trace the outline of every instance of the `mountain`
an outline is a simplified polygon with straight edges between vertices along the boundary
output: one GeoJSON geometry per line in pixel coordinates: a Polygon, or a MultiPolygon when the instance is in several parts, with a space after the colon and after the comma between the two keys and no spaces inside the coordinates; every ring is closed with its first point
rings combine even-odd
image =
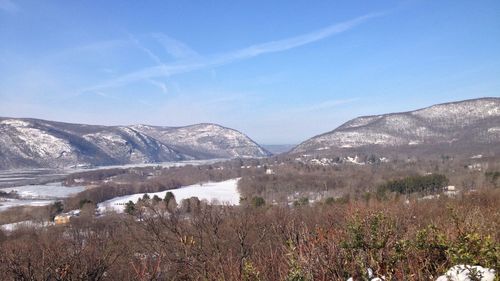
{"type": "Polygon", "coordinates": [[[268,156],[271,154],[241,132],[214,124],[198,124],[182,127],[162,127],[143,125],[139,125],[131,126],[133,129],[153,137],[164,143],[167,143],[177,151],[189,155],[195,155],[199,159],[222,158],[249,157],[259,157],[268,156]]]}
{"type": "Polygon", "coordinates": [[[235,130],[212,124],[202,124],[178,128],[166,127],[156,127],[143,125],[125,126],[104,126],[64,123],[35,119],[13,118],[0,118],[0,169],[23,168],[57,168],[82,165],[110,165],[140,163],[148,163],[194,159],[230,158],[241,157],[258,157],[269,156],[268,152],[243,134],[235,130]]]}
{"type": "Polygon", "coordinates": [[[403,151],[436,152],[440,150],[462,152],[485,149],[496,151],[500,149],[500,98],[481,98],[476,99],[440,104],[417,110],[408,112],[359,117],[349,121],[332,131],[314,137],[302,143],[293,149],[291,153],[305,153],[318,155],[336,152],[354,152],[389,151],[396,153],[403,151]]]}

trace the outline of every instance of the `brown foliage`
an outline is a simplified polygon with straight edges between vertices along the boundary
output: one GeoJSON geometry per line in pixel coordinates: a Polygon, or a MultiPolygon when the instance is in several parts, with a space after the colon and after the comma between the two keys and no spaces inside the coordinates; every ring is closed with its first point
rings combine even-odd
{"type": "Polygon", "coordinates": [[[0,272],[5,280],[346,280],[350,275],[361,281],[369,266],[377,276],[384,276],[389,280],[428,280],[444,272],[451,266],[461,262],[473,262],[499,270],[500,238],[499,190],[486,190],[457,198],[417,201],[407,204],[400,200],[386,201],[368,200],[352,201],[346,204],[317,204],[295,208],[272,206],[255,208],[249,205],[236,207],[208,205],[202,202],[187,213],[178,209],[170,213],[163,203],[145,206],[137,215],[107,216],[99,218],[90,217],[74,220],[68,227],[49,227],[38,231],[26,229],[20,230],[0,239],[0,272]]]}

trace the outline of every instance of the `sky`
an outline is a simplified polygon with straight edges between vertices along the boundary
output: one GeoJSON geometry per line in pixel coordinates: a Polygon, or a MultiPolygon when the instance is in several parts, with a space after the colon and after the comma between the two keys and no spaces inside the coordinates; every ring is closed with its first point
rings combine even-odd
{"type": "Polygon", "coordinates": [[[389,1],[354,0],[338,1],[259,1],[112,1],[48,1],[0,0],[0,116],[37,118],[77,123],[109,125],[145,124],[167,126],[180,126],[198,123],[215,123],[242,131],[261,144],[297,144],[315,135],[330,131],[348,120],[360,116],[412,110],[440,103],[482,97],[500,97],[500,1],[424,0],[389,1]]]}

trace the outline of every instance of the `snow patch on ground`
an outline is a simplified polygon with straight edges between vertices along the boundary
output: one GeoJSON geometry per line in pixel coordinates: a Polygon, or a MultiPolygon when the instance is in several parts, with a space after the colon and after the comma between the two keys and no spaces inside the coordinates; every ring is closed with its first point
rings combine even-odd
{"type": "Polygon", "coordinates": [[[345,161],[351,163],[359,165],[365,165],[365,163],[359,160],[361,159],[356,155],[355,157],[351,157],[349,156],[345,158],[345,161]]]}
{"type": "Polygon", "coordinates": [[[24,221],[13,223],[0,225],[0,229],[5,230],[3,231],[11,232],[20,228],[40,228],[45,227],[50,225],[54,225],[54,223],[52,222],[36,222],[28,220],[29,221],[24,221]]]}
{"type": "Polygon", "coordinates": [[[315,149],[319,151],[323,150],[327,150],[330,148],[327,146],[323,147],[322,147],[315,149]]]}
{"type": "MultiPolygon", "coordinates": [[[[385,278],[384,276],[378,277],[374,277],[373,270],[370,268],[368,268],[367,271],[368,279],[371,281],[381,281],[385,280],[385,278]]],[[[348,281],[352,281],[354,280],[351,276],[350,278],[346,280],[348,281]]]]}
{"type": "Polygon", "coordinates": [[[436,279],[436,281],[470,281],[474,280],[487,281],[493,281],[495,278],[495,272],[493,269],[485,268],[478,266],[460,265],[456,265],[451,268],[447,271],[445,275],[443,275],[436,279]],[[475,277],[480,278],[480,279],[473,278],[475,277]]]}

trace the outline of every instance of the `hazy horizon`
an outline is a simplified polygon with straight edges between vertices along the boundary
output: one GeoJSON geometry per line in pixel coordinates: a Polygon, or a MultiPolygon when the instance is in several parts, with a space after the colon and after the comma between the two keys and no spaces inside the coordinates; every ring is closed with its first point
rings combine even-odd
{"type": "Polygon", "coordinates": [[[181,126],[198,123],[215,123],[239,130],[261,144],[297,144],[311,137],[331,130],[345,122],[358,116],[415,110],[435,104],[475,98],[500,96],[500,17],[500,1],[369,1],[342,1],[317,3],[281,1],[277,2],[257,1],[245,4],[221,1],[219,5],[186,1],[178,2],[148,2],[148,6],[137,2],[112,1],[102,2],[83,2],[0,0],[0,116],[36,118],[66,122],[106,125],[146,124],[164,126],[181,126]]]}

